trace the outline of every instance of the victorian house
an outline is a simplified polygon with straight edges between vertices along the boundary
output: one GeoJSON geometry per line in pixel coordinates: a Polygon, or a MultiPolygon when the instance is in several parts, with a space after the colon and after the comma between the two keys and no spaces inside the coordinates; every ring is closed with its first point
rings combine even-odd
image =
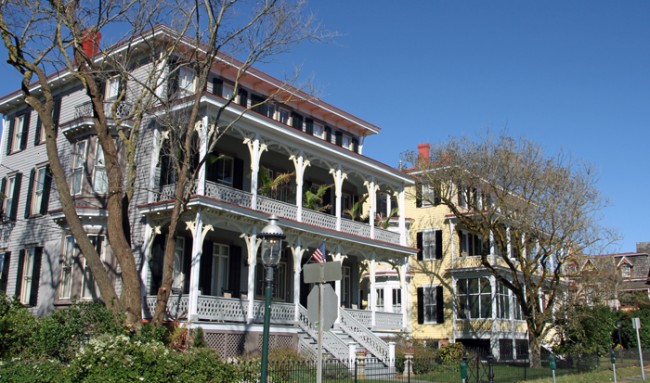
{"type": "MultiPolygon", "coordinates": [[[[302,281],[301,270],[316,248],[325,240],[327,261],[342,261],[342,279],[333,284],[338,298],[336,332],[326,332],[324,348],[335,357],[345,361],[356,343],[388,364],[393,356],[384,336],[409,330],[406,305],[385,312],[375,302],[362,308],[362,297],[367,293],[359,285],[362,269],[375,270],[377,262],[389,260],[405,271],[416,250],[410,246],[406,226],[406,190],[414,185],[413,177],[362,155],[366,138],[381,132],[377,126],[299,90],[290,88],[291,97],[273,98],[288,89],[285,83],[251,67],[243,77],[236,78],[241,62],[222,54],[214,63],[206,89],[197,89],[195,75],[188,67],[171,74],[163,64],[160,94],[176,98],[173,111],[176,115],[190,107],[185,96],[201,92],[197,150],[200,156],[214,159],[201,164],[179,230],[171,234],[167,228],[177,178],[170,164],[174,155],[163,120],[171,110],[152,110],[142,130],[137,155],[138,173],[134,207],[130,212],[132,245],[141,273],[144,318],[152,315],[162,274],[162,257],[165,236],[176,236],[173,289],[167,316],[193,327],[202,326],[208,343],[225,357],[258,349],[261,337],[263,312],[263,269],[259,256],[259,234],[270,215],[276,215],[286,236],[281,260],[276,272],[271,315],[271,347],[296,347],[306,353],[312,352],[315,333],[305,308],[310,287],[302,281]],[[383,229],[376,218],[388,215],[386,200],[392,200],[399,213],[393,230],[383,229]],[[216,129],[230,123],[209,154],[203,138],[216,129]],[[266,181],[286,174],[289,180],[271,191],[264,187],[266,181]],[[360,220],[350,211],[365,200],[367,220],[360,220]],[[307,199],[308,192],[315,193],[321,188],[320,200],[315,204],[307,199]]],[[[17,91],[0,99],[0,111],[4,114],[0,174],[3,195],[0,249],[1,289],[16,296],[38,316],[74,301],[98,298],[93,279],[71,235],[50,178],[39,119],[17,91]]],[[[57,140],[78,212],[119,288],[120,271],[105,238],[105,210],[106,178],[103,153],[94,134],[92,112],[86,92],[65,70],[50,76],[56,91],[57,140]]],[[[177,32],[160,25],[149,36],[131,41],[145,52],[132,66],[132,71],[146,73],[151,65],[146,50],[157,46],[148,42],[173,38],[177,32]]],[[[105,84],[106,108],[119,118],[120,111],[127,111],[133,100],[111,101],[119,87],[136,88],[136,83],[108,77],[105,84]]],[[[119,129],[133,129],[131,121],[115,118],[113,130],[117,142],[119,129]]],[[[407,300],[406,279],[402,279],[397,300],[407,300]]],[[[188,40],[176,57],[196,47],[188,40]]],[[[369,277],[369,287],[376,283],[374,272],[369,277]]]]}

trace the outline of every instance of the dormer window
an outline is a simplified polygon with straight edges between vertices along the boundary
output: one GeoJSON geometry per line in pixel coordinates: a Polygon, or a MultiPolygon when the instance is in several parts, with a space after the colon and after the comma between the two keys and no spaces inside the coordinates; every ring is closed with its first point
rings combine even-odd
{"type": "Polygon", "coordinates": [[[631,271],[632,267],[628,264],[624,264],[620,266],[621,273],[621,277],[625,278],[629,278],[631,275],[631,271]]]}
{"type": "Polygon", "coordinates": [[[120,78],[119,76],[115,76],[108,79],[107,79],[105,87],[105,99],[108,100],[112,100],[118,97],[120,86],[120,78]]]}
{"type": "Polygon", "coordinates": [[[194,71],[188,68],[181,68],[179,72],[179,90],[184,94],[189,94],[194,93],[194,88],[195,86],[194,82],[195,78],[194,71]]]}
{"type": "Polygon", "coordinates": [[[324,131],[324,126],[321,124],[314,122],[313,127],[313,136],[323,139],[324,131]]]}

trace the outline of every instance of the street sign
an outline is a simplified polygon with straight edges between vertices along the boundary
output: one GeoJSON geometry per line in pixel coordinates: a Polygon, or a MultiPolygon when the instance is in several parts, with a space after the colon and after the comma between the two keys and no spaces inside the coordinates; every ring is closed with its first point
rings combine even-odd
{"type": "Polygon", "coordinates": [[[632,318],[633,328],[636,329],[640,329],[641,327],[640,318],[636,317],[634,318],[632,318]]]}
{"type": "Polygon", "coordinates": [[[342,265],[341,261],[334,261],[332,262],[307,264],[303,266],[303,273],[304,283],[320,283],[339,280],[342,280],[342,265]]]}
{"type": "MultiPolygon", "coordinates": [[[[337,306],[338,298],[331,285],[329,284],[323,284],[323,303],[322,307],[324,308],[322,315],[322,329],[327,330],[331,328],[337,318],[338,314],[337,306]]],[[[319,306],[319,286],[314,286],[308,296],[308,317],[312,323],[317,324],[319,320],[318,310],[319,306]]]]}

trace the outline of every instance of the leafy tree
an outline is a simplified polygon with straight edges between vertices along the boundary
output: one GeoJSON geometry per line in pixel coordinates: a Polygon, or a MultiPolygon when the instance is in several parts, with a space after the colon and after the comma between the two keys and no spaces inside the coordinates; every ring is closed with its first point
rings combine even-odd
{"type": "MultiPolygon", "coordinates": [[[[210,153],[219,138],[238,118],[225,120],[221,112],[232,103],[238,92],[240,80],[254,64],[286,51],[303,40],[324,37],[311,17],[303,16],[303,1],[279,0],[247,2],[208,0],[189,4],[185,1],[165,0],[34,1],[8,0],[0,3],[0,34],[8,53],[7,62],[22,75],[21,89],[25,102],[37,112],[44,130],[49,164],[67,224],[92,273],[103,301],[116,313],[123,313],[128,326],[141,327],[141,302],[140,277],[133,252],[131,227],[139,218],[132,203],[137,192],[138,155],[141,148],[140,139],[154,108],[160,125],[168,134],[169,146],[175,149],[170,165],[176,177],[175,201],[169,218],[168,231],[175,232],[188,200],[200,166],[206,159],[197,157],[197,147],[200,100],[212,69],[223,50],[241,59],[230,63],[236,75],[233,94],[209,125],[214,127],[203,140],[210,153]],[[54,119],[56,85],[47,74],[57,72],[70,75],[85,91],[91,102],[94,132],[104,153],[108,190],[105,205],[108,244],[121,269],[121,293],[117,292],[77,213],[57,144],[57,127],[54,119]],[[190,96],[164,95],[168,78],[172,78],[185,68],[194,70],[196,92],[190,96]],[[136,86],[119,88],[116,99],[107,108],[103,83],[113,76],[136,86]],[[122,41],[119,52],[97,46],[85,50],[83,45],[96,45],[98,35],[122,41]],[[167,24],[179,32],[153,42],[151,25],[167,24]],[[172,112],[181,96],[189,105],[183,113],[172,112]],[[143,73],[134,74],[132,69],[144,61],[151,63],[143,73]],[[136,44],[143,36],[146,42],[136,44]],[[128,100],[129,108],[121,107],[128,100]]],[[[152,323],[162,323],[173,280],[173,255],[176,236],[168,235],[165,247],[162,279],[152,323]]]]}
{"type": "Polygon", "coordinates": [[[609,307],[600,305],[595,307],[583,306],[575,307],[569,315],[562,315],[562,318],[556,321],[556,328],[560,336],[561,342],[557,349],[558,353],[575,354],[591,354],[596,353],[603,354],[609,351],[612,346],[612,337],[613,333],[616,328],[616,315],[609,307]]]}
{"type": "Polygon", "coordinates": [[[501,283],[514,293],[525,317],[528,329],[531,365],[540,366],[541,343],[551,326],[553,307],[562,296],[566,285],[562,275],[562,268],[569,255],[582,252],[610,238],[609,233],[599,226],[597,213],[605,204],[596,187],[594,174],[589,168],[573,162],[561,155],[546,157],[539,146],[525,139],[517,139],[504,135],[496,138],[488,135],[477,140],[465,138],[453,139],[432,148],[430,157],[420,157],[415,153],[406,153],[406,162],[411,164],[420,184],[424,184],[436,191],[435,196],[418,194],[417,198],[433,198],[431,204],[443,203],[451,212],[455,226],[482,238],[482,245],[473,252],[481,258],[481,265],[501,283]],[[540,304],[540,293],[544,296],[545,304],[540,304]]]}
{"type": "Polygon", "coordinates": [[[33,334],[38,330],[38,322],[20,302],[17,298],[9,298],[2,292],[0,292],[0,360],[4,360],[21,356],[30,351],[34,345],[33,334]]]}

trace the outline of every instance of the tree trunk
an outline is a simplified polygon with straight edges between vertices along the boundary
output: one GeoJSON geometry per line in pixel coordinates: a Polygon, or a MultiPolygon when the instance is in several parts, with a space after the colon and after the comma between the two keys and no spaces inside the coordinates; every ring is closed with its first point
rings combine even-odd
{"type": "Polygon", "coordinates": [[[529,362],[531,368],[541,368],[541,340],[534,332],[530,331],[528,332],[529,338],[529,362]]]}

